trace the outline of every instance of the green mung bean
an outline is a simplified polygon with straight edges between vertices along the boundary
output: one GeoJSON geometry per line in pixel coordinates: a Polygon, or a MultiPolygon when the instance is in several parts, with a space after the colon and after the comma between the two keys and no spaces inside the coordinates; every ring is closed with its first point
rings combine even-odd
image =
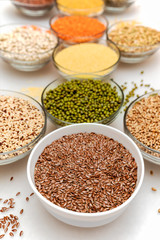
{"type": "Polygon", "coordinates": [[[98,80],[87,79],[89,80],[72,80],[64,83],[53,89],[48,91],[44,100],[44,105],[47,111],[56,118],[60,119],[60,120],[73,123],[92,122],[97,122],[107,118],[111,116],[115,112],[119,109],[121,103],[121,99],[117,92],[116,87],[112,87],[111,84],[102,82],[98,80]]]}

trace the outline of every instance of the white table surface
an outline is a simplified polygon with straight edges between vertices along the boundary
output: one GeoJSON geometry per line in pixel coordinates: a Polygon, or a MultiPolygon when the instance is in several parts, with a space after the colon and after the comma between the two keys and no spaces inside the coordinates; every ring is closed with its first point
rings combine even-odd
{"type": "MultiPolygon", "coordinates": [[[[89,229],[73,227],[65,224],[57,220],[46,211],[38,200],[34,194],[27,203],[25,199],[32,191],[27,180],[26,170],[27,162],[27,158],[9,165],[0,166],[0,197],[5,198],[15,197],[16,201],[15,210],[8,212],[19,216],[20,209],[24,208],[24,213],[20,217],[21,230],[25,232],[22,238],[15,235],[14,239],[35,240],[81,240],[85,239],[90,240],[102,240],[106,239],[113,240],[136,240],[159,239],[160,213],[157,212],[160,207],[160,166],[150,163],[145,160],[145,175],[143,184],[141,189],[137,196],[125,212],[118,219],[111,223],[101,227],[89,229]],[[19,191],[22,193],[18,198],[14,195],[19,191]],[[150,189],[154,187],[158,190],[155,192],[150,189]],[[11,176],[14,177],[13,181],[9,181],[11,176]],[[150,175],[150,170],[153,170],[153,175],[150,175]]],[[[0,60],[0,89],[6,89],[20,91],[25,88],[32,87],[44,87],[59,75],[51,62],[42,69],[37,72],[27,73],[17,71],[12,68],[6,63],[0,60]]],[[[118,68],[112,76],[117,83],[122,84],[127,81],[130,89],[133,81],[139,85],[142,78],[146,84],[149,84],[156,89],[160,89],[160,50],[157,53],[142,63],[131,65],[121,63],[118,68]],[[139,74],[143,69],[144,75],[139,74]]],[[[137,2],[124,13],[115,15],[113,14],[106,14],[110,22],[119,19],[138,19],[150,21],[160,26],[160,4],[158,0],[137,0],[137,2]]],[[[23,23],[40,24],[45,26],[49,26],[49,19],[54,13],[54,9],[49,15],[40,18],[36,18],[24,16],[11,4],[9,0],[0,0],[0,25],[12,23],[23,23]]],[[[121,113],[117,119],[111,125],[123,131],[123,113],[121,113]]],[[[54,130],[54,125],[48,120],[47,133],[54,130]]],[[[136,92],[140,94],[144,93],[144,88],[141,88],[136,92]]],[[[6,240],[12,238],[7,235],[2,239],[6,240]]]]}

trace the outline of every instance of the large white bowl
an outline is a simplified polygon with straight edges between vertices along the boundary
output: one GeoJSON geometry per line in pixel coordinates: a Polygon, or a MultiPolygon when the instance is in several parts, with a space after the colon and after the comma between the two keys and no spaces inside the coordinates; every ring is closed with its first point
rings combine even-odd
{"type": "Polygon", "coordinates": [[[74,226],[83,227],[95,227],[103,225],[108,223],[112,221],[118,217],[128,206],[137,194],[141,187],[144,175],[144,164],[142,155],[139,149],[132,139],[122,132],[112,127],[104,125],[91,123],[83,123],[81,124],[70,125],[56,130],[52,132],[46,136],[35,146],[30,155],[28,162],[27,170],[28,180],[31,187],[48,212],[58,219],[63,222],[74,226]],[[103,212],[93,213],[80,213],[66,209],[65,209],[54,204],[41,195],[38,191],[35,186],[34,179],[34,173],[35,165],[40,155],[46,146],[50,144],[55,140],[60,138],[65,135],[69,135],[75,133],[79,133],[82,132],[88,132],[86,133],[94,132],[98,134],[102,134],[112,138],[125,146],[134,157],[138,167],[138,176],[137,185],[134,192],[128,200],[121,205],[111,210],[103,212]]]}

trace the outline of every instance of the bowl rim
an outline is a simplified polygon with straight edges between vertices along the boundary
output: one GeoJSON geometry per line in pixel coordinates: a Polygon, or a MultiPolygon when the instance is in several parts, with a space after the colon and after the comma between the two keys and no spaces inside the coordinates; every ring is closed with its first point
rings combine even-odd
{"type": "MultiPolygon", "coordinates": [[[[82,77],[78,77],[78,74],[74,74],[76,75],[68,75],[67,78],[63,77],[59,77],[54,80],[47,85],[43,90],[41,96],[41,102],[44,109],[51,120],[54,118],[55,121],[59,121],[65,124],[72,125],[79,124],[77,123],[69,122],[59,119],[55,117],[51,114],[48,111],[45,107],[44,104],[44,94],[47,88],[55,82],[61,80],[65,80],[66,83],[68,80],[68,78],[70,78],[69,81],[71,80],[75,80],[74,77],[79,80],[84,81],[82,80],[87,80],[93,77],[90,77],[88,76],[88,79],[82,77]]],[[[108,79],[104,77],[100,77],[99,75],[93,75],[95,74],[91,75],[98,78],[94,78],[94,80],[105,81],[105,80],[110,83],[113,83],[120,92],[121,94],[121,102],[119,107],[116,112],[115,112],[107,118],[101,120],[94,123],[100,123],[108,119],[112,119],[118,113],[122,107],[124,102],[124,94],[122,89],[118,83],[117,83],[112,79],[108,79]]],[[[62,84],[64,83],[62,83],[57,86],[57,87],[62,84]]],[[[87,74],[89,75],[91,74],[87,74]]]]}
{"type": "MultiPolygon", "coordinates": [[[[7,34],[11,32],[18,27],[30,27],[35,26],[41,29],[41,30],[50,31],[52,36],[54,36],[55,40],[56,41],[55,46],[44,52],[40,53],[37,54],[43,56],[44,54],[49,53],[49,52],[54,50],[54,48],[56,48],[58,46],[59,42],[58,38],[52,33],[51,29],[41,25],[25,23],[24,24],[22,23],[12,23],[10,24],[5,24],[0,26],[0,30],[1,32],[1,29],[4,29],[8,27],[14,27],[10,32],[4,33],[7,34]]],[[[21,56],[32,56],[29,54],[17,53],[9,51],[3,50],[0,47],[0,53],[3,58],[3,55],[1,53],[7,53],[13,55],[11,54],[15,54],[21,56]]],[[[31,63],[39,62],[39,60],[31,61],[24,61],[20,60],[20,62],[31,63]]],[[[0,32],[0,36],[2,33],[0,32]]]]}
{"type": "MultiPolygon", "coordinates": [[[[102,5],[96,7],[88,8],[82,8],[78,9],[80,8],[75,8],[67,7],[59,3],[58,4],[58,0],[56,0],[56,6],[61,13],[61,8],[60,10],[59,6],[63,8],[64,9],[65,9],[64,13],[68,14],[66,13],[71,14],[67,11],[74,11],[85,12],[89,10],[96,10],[100,8],[102,9],[100,10],[104,12],[105,4],[104,0],[100,0],[102,1],[102,5]]],[[[90,13],[93,14],[95,13],[90,13]]]]}
{"type": "MultiPolygon", "coordinates": [[[[127,48],[132,50],[133,48],[133,50],[136,49],[142,49],[146,47],[155,47],[153,46],[157,47],[155,46],[159,47],[158,46],[160,47],[160,42],[150,45],[136,46],[134,46],[122,45],[115,42],[109,38],[109,33],[113,27],[114,28],[117,25],[121,23],[134,23],[135,26],[138,25],[145,27],[147,27],[151,29],[156,30],[158,33],[159,31],[157,29],[146,26],[142,22],[135,20],[131,19],[129,20],[121,20],[117,21],[109,26],[106,31],[107,35],[107,39],[114,42],[117,46],[118,48],[123,47],[127,47],[127,48]]],[[[134,54],[132,55],[139,53],[139,52],[136,53],[131,53],[126,51],[120,50],[120,51],[125,53],[134,54]]],[[[149,52],[152,50],[146,50],[148,51],[143,51],[145,52],[149,52]]],[[[144,53],[142,52],[140,52],[140,53],[144,53]]]]}
{"type": "MultiPolygon", "coordinates": [[[[156,91],[149,92],[146,94],[144,94],[132,101],[127,108],[124,115],[123,122],[124,127],[125,131],[129,137],[130,137],[137,143],[144,148],[154,153],[156,153],[160,154],[160,151],[153,149],[145,145],[141,142],[133,135],[132,134],[128,128],[126,122],[127,116],[129,112],[129,110],[133,108],[134,104],[135,104],[141,100],[147,97],[154,95],[160,95],[160,90],[154,90],[156,91]]],[[[145,154],[150,155],[152,154],[149,154],[145,152],[145,154]]],[[[160,158],[156,157],[158,159],[160,159],[160,158]]]]}
{"type": "MultiPolygon", "coordinates": [[[[11,96],[9,95],[1,95],[1,92],[5,92],[17,94],[21,95],[28,98],[29,99],[30,99],[37,104],[38,104],[42,112],[42,116],[44,117],[44,124],[39,134],[29,143],[25,145],[14,150],[1,153],[0,152],[0,156],[11,154],[31,146],[33,143],[37,141],[44,131],[44,133],[45,133],[47,122],[47,116],[45,111],[43,107],[37,100],[30,96],[21,92],[14,91],[5,89],[0,89],[0,97],[3,96],[11,96]]],[[[17,99],[17,96],[13,96],[16,97],[17,99]]],[[[32,102],[31,104],[33,105],[32,102]]],[[[26,101],[28,101],[27,99],[26,101]]]]}
{"type": "Polygon", "coordinates": [[[54,6],[55,5],[55,1],[57,0],[52,0],[53,2],[49,4],[50,3],[46,4],[38,4],[30,3],[26,3],[16,0],[10,0],[15,6],[22,7],[31,7],[35,8],[40,7],[45,7],[54,6]]]}
{"type": "MultiPolygon", "coordinates": [[[[59,42],[59,44],[57,44],[57,45],[54,49],[52,53],[52,60],[54,64],[54,65],[58,70],[62,72],[60,69],[60,68],[70,72],[72,72],[72,74],[69,74],[63,73],[67,75],[84,74],[84,72],[76,72],[72,70],[66,68],[58,64],[55,60],[55,54],[56,50],[64,44],[65,44],[66,48],[72,47],[77,45],[88,44],[96,44],[103,45],[107,47],[107,45],[105,45],[109,42],[113,47],[114,45],[115,50],[112,49],[112,47],[108,46],[117,54],[118,58],[115,63],[110,66],[107,68],[100,70],[96,72],[88,72],[88,74],[99,75],[97,74],[113,68],[114,67],[119,63],[121,57],[121,53],[119,49],[116,44],[112,41],[108,39],[104,40],[100,40],[100,44],[99,42],[97,43],[92,42],[78,43],[73,45],[67,44],[63,42],[59,42]],[[106,44],[103,44],[104,43],[106,44]]],[[[107,75],[109,75],[113,70],[112,71],[106,74],[107,75]]]]}
{"type": "Polygon", "coordinates": [[[125,207],[132,201],[139,191],[143,181],[144,175],[144,163],[142,155],[139,149],[135,143],[128,135],[117,129],[113,127],[95,123],[81,123],[79,124],[78,124],[66,126],[62,128],[57,129],[52,132],[51,132],[38,142],[34,148],[33,149],[29,157],[27,165],[27,176],[30,186],[35,193],[42,202],[55,209],[58,211],[74,216],[85,217],[83,216],[88,217],[92,218],[92,217],[109,215],[115,213],[119,211],[125,207]],[[48,200],[40,194],[40,192],[36,189],[35,185],[32,180],[32,178],[30,172],[32,160],[34,153],[45,140],[53,134],[64,130],[64,133],[66,128],[68,128],[77,127],[81,125],[87,125],[100,126],[100,125],[107,129],[108,128],[109,128],[119,134],[121,134],[127,138],[129,142],[133,145],[137,152],[139,156],[141,167],[141,172],[139,178],[139,183],[137,184],[135,189],[131,196],[123,203],[117,207],[114,208],[110,210],[102,212],[90,213],[86,213],[78,212],[60,207],[57,205],[48,200]]]}
{"type": "MultiPolygon", "coordinates": [[[[49,23],[51,29],[55,35],[64,41],[67,42],[75,43],[77,42],[73,40],[76,39],[74,40],[78,39],[82,39],[82,40],[86,38],[94,38],[95,36],[95,39],[97,35],[101,34],[101,36],[96,39],[101,38],[104,33],[105,33],[108,28],[109,24],[109,22],[106,16],[104,15],[106,14],[103,14],[99,16],[92,16],[94,17],[88,16],[71,15],[67,16],[69,15],[65,15],[61,13],[57,15],[54,15],[50,18],[49,23]],[[55,22],[61,18],[67,17],[68,18],[75,16],[73,17],[79,17],[93,19],[97,19],[100,23],[104,25],[105,29],[102,31],[98,32],[98,33],[87,36],[77,36],[73,37],[70,35],[63,34],[59,32],[58,32],[52,28],[52,24],[56,23],[55,22]],[[61,36],[64,37],[71,37],[71,39],[66,40],[62,38],[61,37],[61,36]],[[103,19],[104,23],[100,22],[102,21],[100,20],[103,19]],[[99,19],[100,17],[101,19],[99,19]],[[53,20],[53,23],[52,22],[53,20]]],[[[91,41],[86,41],[89,42],[91,41]]]]}

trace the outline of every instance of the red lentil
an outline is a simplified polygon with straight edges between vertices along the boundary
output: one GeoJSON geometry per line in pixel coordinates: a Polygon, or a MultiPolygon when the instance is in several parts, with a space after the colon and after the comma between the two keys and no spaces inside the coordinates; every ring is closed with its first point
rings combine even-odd
{"type": "Polygon", "coordinates": [[[77,43],[90,41],[101,37],[106,29],[106,26],[99,21],[98,19],[89,17],[81,16],[66,16],[58,18],[54,23],[51,24],[52,29],[55,31],[59,38],[63,39],[64,40],[70,40],[77,43]]]}

